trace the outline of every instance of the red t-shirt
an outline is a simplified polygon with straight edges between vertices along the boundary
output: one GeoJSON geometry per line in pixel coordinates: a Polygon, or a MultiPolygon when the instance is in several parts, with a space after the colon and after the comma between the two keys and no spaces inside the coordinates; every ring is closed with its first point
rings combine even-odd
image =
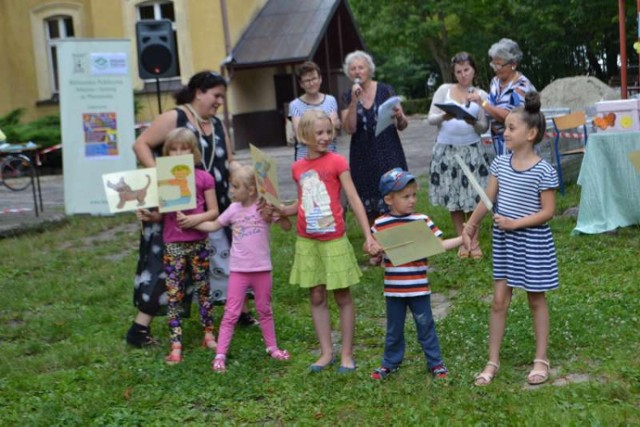
{"type": "Polygon", "coordinates": [[[292,176],[297,185],[299,203],[297,217],[297,232],[299,236],[317,240],[331,240],[344,236],[345,228],[343,217],[343,210],[340,199],[340,192],[341,188],[340,175],[350,169],[344,156],[329,152],[316,159],[300,159],[292,164],[292,176]]]}

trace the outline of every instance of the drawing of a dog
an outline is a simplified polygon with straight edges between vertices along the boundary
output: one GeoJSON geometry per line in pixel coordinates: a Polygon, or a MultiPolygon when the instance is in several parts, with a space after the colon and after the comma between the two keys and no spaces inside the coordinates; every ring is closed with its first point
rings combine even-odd
{"type": "Polygon", "coordinates": [[[107,181],[106,185],[118,193],[119,197],[119,202],[117,206],[118,209],[122,209],[127,202],[137,200],[137,206],[144,206],[147,191],[151,183],[151,177],[147,173],[147,184],[142,189],[133,190],[125,181],[123,176],[117,183],[114,183],[107,181]]]}

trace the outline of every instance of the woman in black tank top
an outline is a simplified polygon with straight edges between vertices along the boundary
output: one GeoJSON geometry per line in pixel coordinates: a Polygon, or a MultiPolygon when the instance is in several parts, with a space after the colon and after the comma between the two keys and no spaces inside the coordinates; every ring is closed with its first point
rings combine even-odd
{"type": "MultiPolygon", "coordinates": [[[[135,141],[133,148],[140,163],[145,167],[155,167],[154,151],[161,149],[166,133],[178,127],[187,127],[196,134],[202,154],[204,168],[210,172],[215,180],[216,195],[219,211],[223,211],[231,204],[228,197],[229,175],[229,165],[233,160],[229,137],[221,121],[215,116],[226,95],[227,82],[219,73],[204,71],[194,75],[187,85],[174,95],[178,107],[159,115],[153,122],[135,141]]],[[[140,241],[140,253],[135,277],[134,304],[138,309],[138,313],[126,336],[127,342],[139,348],[156,342],[151,335],[149,326],[153,316],[164,314],[166,303],[164,281],[161,277],[164,270],[162,232],[160,224],[145,224],[140,241]]],[[[221,269],[212,266],[211,274],[226,282],[226,277],[221,269]]],[[[226,293],[226,288],[212,291],[214,299],[221,299],[226,293]]],[[[216,251],[219,255],[228,256],[228,250],[216,251]]],[[[190,305],[190,298],[185,298],[186,304],[190,305]]],[[[187,314],[189,307],[185,307],[187,314]]]]}

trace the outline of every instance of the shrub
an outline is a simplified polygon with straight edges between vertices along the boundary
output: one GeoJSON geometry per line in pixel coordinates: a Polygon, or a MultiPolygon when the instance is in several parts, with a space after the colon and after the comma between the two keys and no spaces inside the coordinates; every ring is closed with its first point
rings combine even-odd
{"type": "Polygon", "coordinates": [[[403,101],[402,104],[403,109],[406,115],[421,114],[427,114],[429,110],[431,102],[431,98],[417,98],[403,101]]]}
{"type": "Polygon", "coordinates": [[[0,127],[6,135],[8,143],[18,143],[32,141],[37,144],[42,148],[50,147],[61,142],[60,120],[59,115],[51,115],[42,117],[25,124],[21,124],[20,121],[24,113],[24,109],[16,109],[4,116],[0,116],[0,127]]]}

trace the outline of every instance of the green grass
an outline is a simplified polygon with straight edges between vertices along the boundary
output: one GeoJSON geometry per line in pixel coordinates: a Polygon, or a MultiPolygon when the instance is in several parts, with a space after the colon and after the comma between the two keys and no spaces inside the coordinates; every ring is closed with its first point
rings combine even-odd
{"type": "MultiPolygon", "coordinates": [[[[525,378],[535,354],[531,318],[524,292],[515,291],[502,352],[502,368],[491,387],[474,388],[473,378],[486,362],[489,308],[492,289],[490,255],[480,262],[458,260],[453,251],[433,258],[432,289],[451,298],[451,312],[437,324],[442,352],[451,373],[446,381],[434,381],[426,374],[424,357],[418,348],[411,320],[407,322],[407,354],[401,370],[381,384],[369,379],[370,370],[378,366],[383,347],[385,311],[380,268],[365,268],[362,283],[352,289],[357,305],[356,357],[360,368],[355,375],[339,376],[333,370],[310,376],[306,367],[315,360],[317,345],[310,317],[307,292],[287,284],[296,234],[273,229],[274,305],[278,342],[293,355],[290,363],[280,363],[266,358],[259,328],[238,328],[230,349],[227,374],[219,375],[210,372],[211,354],[199,347],[201,335],[195,318],[185,321],[185,363],[169,367],[162,361],[168,349],[168,333],[162,317],[153,322],[154,334],[163,341],[157,349],[138,350],[127,347],[122,340],[135,312],[131,304],[132,278],[136,262],[137,232],[132,214],[107,218],[76,217],[49,232],[0,240],[0,296],[0,425],[166,425],[174,422],[205,425],[236,424],[331,425],[445,425],[627,425],[640,423],[639,267],[640,235],[638,226],[625,228],[613,234],[570,236],[576,220],[557,216],[552,222],[560,266],[561,289],[548,294],[551,317],[550,358],[553,370],[552,380],[586,378],[563,386],[548,384],[532,390],[525,386],[525,378]]],[[[422,189],[420,210],[431,215],[449,237],[453,234],[448,212],[428,206],[422,189]]],[[[558,213],[578,204],[578,188],[570,187],[567,196],[558,197],[558,213]]],[[[349,235],[355,249],[363,243],[358,228],[349,216],[349,235]]],[[[480,244],[487,255],[490,251],[489,220],[484,220],[480,244]]],[[[334,324],[337,328],[337,312],[332,302],[334,324]]],[[[363,267],[367,258],[357,250],[363,267]]],[[[215,309],[218,323],[222,308],[215,309]]]]}

